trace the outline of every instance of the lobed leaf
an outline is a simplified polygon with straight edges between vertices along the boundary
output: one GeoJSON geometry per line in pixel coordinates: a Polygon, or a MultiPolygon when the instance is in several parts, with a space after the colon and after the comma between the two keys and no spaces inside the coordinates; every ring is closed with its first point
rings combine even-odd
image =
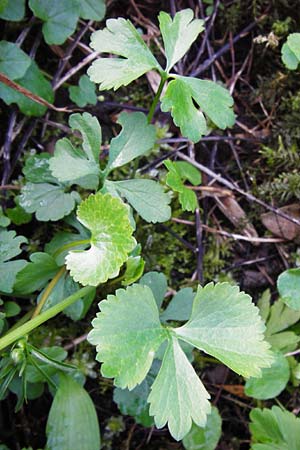
{"type": "Polygon", "coordinates": [[[98,21],[102,20],[105,15],[106,10],[105,1],[103,0],[79,0],[79,11],[80,17],[87,20],[91,20],[98,21]]]}
{"type": "Polygon", "coordinates": [[[189,433],[185,436],[182,442],[185,449],[188,450],[215,450],[222,433],[222,420],[220,416],[217,408],[213,406],[210,413],[207,417],[207,421],[205,427],[200,427],[194,424],[193,424],[191,429],[189,433]]]}
{"type": "Polygon", "coordinates": [[[97,346],[97,360],[102,362],[101,373],[108,378],[115,378],[115,385],[123,389],[127,388],[131,390],[144,380],[151,366],[156,351],[167,336],[167,332],[160,324],[157,306],[151,290],[146,286],[134,284],[126,289],[118,289],[115,295],[110,295],[99,304],[101,311],[92,322],[93,329],[88,336],[89,342],[97,346]]]}
{"type": "Polygon", "coordinates": [[[69,123],[70,127],[75,130],[79,130],[83,139],[82,150],[74,147],[69,139],[64,138],[57,141],[55,148],[54,156],[50,159],[49,164],[50,169],[53,175],[62,183],[77,184],[88,189],[96,189],[99,183],[99,157],[101,142],[101,128],[97,118],[86,112],[82,114],[77,113],[70,116],[69,123]]]}
{"type": "Polygon", "coordinates": [[[50,2],[47,0],[29,0],[29,6],[35,16],[42,20],[44,23],[42,29],[45,40],[49,45],[57,44],[58,45],[63,44],[69,36],[73,34],[76,28],[79,15],[79,6],[77,0],[53,0],[50,2]]]}
{"type": "Polygon", "coordinates": [[[96,105],[97,101],[97,97],[95,91],[95,84],[91,81],[87,75],[82,75],[79,81],[79,86],[69,86],[69,94],[70,98],[76,105],[80,107],[84,107],[89,104],[96,105]]]}
{"type": "Polygon", "coordinates": [[[127,206],[120,200],[108,194],[97,193],[89,196],[86,200],[82,202],[77,211],[77,218],[85,227],[91,231],[90,246],[89,250],[83,250],[71,251],[66,258],[66,264],[74,280],[84,285],[90,285],[95,286],[117,276],[122,265],[128,259],[128,253],[133,250],[136,244],[136,240],[132,237],[133,229],[130,223],[127,206]]]}
{"type": "Polygon", "coordinates": [[[7,293],[11,293],[18,273],[28,263],[24,260],[8,261],[18,255],[22,252],[20,245],[27,242],[27,239],[23,236],[17,236],[15,231],[0,230],[0,270],[1,274],[0,285],[0,291],[7,293]]]}
{"type": "Polygon", "coordinates": [[[239,291],[239,288],[228,283],[209,283],[203,288],[199,287],[194,300],[191,317],[185,325],[175,330],[177,336],[192,345],[219,359],[233,370],[246,377],[261,375],[261,368],[270,367],[273,361],[273,356],[269,349],[269,344],[263,340],[265,327],[260,317],[258,308],[253,304],[249,295],[239,291]]]}
{"type": "Polygon", "coordinates": [[[293,269],[289,269],[281,273],[277,281],[277,287],[282,300],[288,307],[296,311],[300,311],[300,295],[299,291],[300,287],[300,268],[295,268],[293,269]]]}
{"type": "Polygon", "coordinates": [[[151,392],[148,398],[150,405],[149,413],[154,416],[156,427],[161,428],[168,423],[168,427],[171,434],[176,440],[181,440],[189,431],[192,425],[192,421],[200,426],[205,426],[207,414],[209,414],[211,407],[208,400],[210,396],[204,387],[180,346],[175,336],[170,341],[164,356],[160,370],[151,388],[151,392]]]}
{"type": "Polygon", "coordinates": [[[23,77],[30,66],[32,62],[31,58],[22,50],[14,43],[3,40],[0,43],[0,72],[4,73],[8,77],[12,80],[17,80],[23,77]]]}
{"type": "Polygon", "coordinates": [[[147,122],[147,117],[142,112],[135,112],[130,114],[126,113],[121,113],[118,119],[118,123],[122,126],[122,129],[118,136],[111,140],[108,163],[106,168],[107,172],[124,165],[138,157],[146,153],[154,147],[156,137],[155,132],[155,127],[147,122]]]}
{"type": "Polygon", "coordinates": [[[15,21],[17,22],[23,20],[25,13],[25,0],[15,0],[13,1],[5,0],[6,5],[4,9],[2,11],[1,9],[0,17],[1,19],[11,21],[15,21]]]}
{"type": "Polygon", "coordinates": [[[170,201],[170,197],[165,193],[162,187],[159,183],[152,180],[138,179],[132,179],[130,180],[114,182],[114,185],[121,196],[124,197],[145,221],[155,223],[160,222],[164,222],[170,219],[171,215],[171,209],[169,205],[170,201]]]}
{"type": "Polygon", "coordinates": [[[142,75],[154,68],[162,70],[159,64],[146,45],[138,32],[129,20],[122,18],[110,19],[106,21],[106,28],[93,33],[90,46],[96,51],[100,53],[111,53],[123,58],[100,58],[94,62],[88,70],[88,74],[92,81],[100,84],[100,90],[112,89],[116,90],[121,86],[125,86],[142,75]]]}
{"type": "Polygon", "coordinates": [[[168,72],[187,52],[192,44],[197,38],[200,32],[204,31],[204,21],[199,19],[193,20],[194,14],[191,9],[185,9],[176,13],[173,20],[170,15],[162,11],[159,15],[159,24],[162,35],[167,61],[166,71],[168,72]]]}

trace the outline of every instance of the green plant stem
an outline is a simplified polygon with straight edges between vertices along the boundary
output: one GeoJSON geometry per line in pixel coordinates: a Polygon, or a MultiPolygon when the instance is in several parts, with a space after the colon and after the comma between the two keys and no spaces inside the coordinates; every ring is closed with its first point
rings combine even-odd
{"type": "Polygon", "coordinates": [[[152,120],[154,115],[155,110],[160,98],[164,86],[167,79],[167,76],[165,75],[161,75],[161,79],[159,87],[153,101],[148,114],[148,123],[151,123],[152,120]]]}
{"type": "Polygon", "coordinates": [[[70,249],[71,248],[76,247],[74,246],[85,245],[90,244],[90,239],[83,239],[85,240],[80,240],[68,243],[58,248],[53,254],[53,258],[55,258],[63,252],[70,249]]]}
{"type": "Polygon", "coordinates": [[[56,305],[55,305],[22,325],[18,328],[8,333],[0,339],[0,350],[4,349],[4,348],[13,343],[17,340],[23,337],[42,324],[48,320],[54,317],[76,301],[90,293],[95,289],[91,286],[87,286],[82,288],[70,296],[66,298],[56,305]]]}
{"type": "Polygon", "coordinates": [[[51,293],[58,282],[59,280],[66,271],[66,269],[64,265],[57,273],[48,285],[46,289],[45,289],[40,301],[37,305],[32,315],[32,319],[33,318],[40,314],[41,311],[46,301],[51,293]]]}

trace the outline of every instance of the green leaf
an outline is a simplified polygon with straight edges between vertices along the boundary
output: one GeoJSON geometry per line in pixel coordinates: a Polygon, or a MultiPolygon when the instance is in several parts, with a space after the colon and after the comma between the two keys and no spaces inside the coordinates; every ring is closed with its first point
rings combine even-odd
{"type": "Polygon", "coordinates": [[[159,64],[146,45],[138,32],[129,20],[122,18],[110,19],[106,21],[106,28],[93,33],[91,40],[91,47],[96,51],[100,53],[111,53],[122,58],[100,58],[94,62],[88,70],[88,74],[92,81],[96,83],[100,83],[100,90],[112,89],[116,90],[121,86],[125,86],[147,72],[155,68],[159,70],[162,70],[159,64]]]}
{"type": "Polygon", "coordinates": [[[44,21],[42,30],[46,43],[50,45],[56,44],[59,45],[64,43],[68,37],[74,33],[79,15],[79,9],[77,0],[53,0],[50,2],[46,0],[29,0],[29,6],[35,16],[44,21]]]}
{"type": "Polygon", "coordinates": [[[257,305],[260,311],[260,314],[262,318],[265,322],[267,321],[270,311],[270,306],[271,294],[270,289],[266,289],[262,294],[259,299],[257,303],[257,305]]]}
{"type": "Polygon", "coordinates": [[[11,222],[9,218],[5,215],[1,206],[0,207],[0,227],[6,228],[10,223],[11,222]]]}
{"type": "Polygon", "coordinates": [[[298,450],[300,447],[300,419],[295,417],[295,415],[286,410],[282,410],[277,406],[273,406],[271,410],[266,408],[262,410],[257,408],[253,409],[250,414],[251,421],[250,425],[250,429],[252,436],[252,450],[298,450]]]}
{"type": "Polygon", "coordinates": [[[120,167],[151,150],[154,146],[156,137],[155,127],[152,125],[147,123],[146,115],[140,112],[135,112],[130,114],[122,112],[119,117],[118,122],[122,127],[122,129],[118,136],[112,139],[111,142],[109,154],[109,158],[106,170],[110,171],[115,168],[120,167]]]}
{"type": "Polygon", "coordinates": [[[282,60],[286,67],[291,70],[296,70],[299,64],[299,60],[290,48],[287,42],[282,47],[281,54],[282,60]]]}
{"type": "MultiPolygon", "coordinates": [[[[43,306],[42,311],[45,311],[51,307],[59,303],[64,299],[68,297],[74,293],[79,290],[80,286],[67,274],[63,274],[55,285],[50,294],[49,294],[45,303],[43,306]]],[[[74,303],[65,309],[64,309],[63,313],[74,321],[77,321],[83,318],[86,314],[95,296],[95,290],[84,297],[78,300],[74,303]]],[[[44,291],[42,291],[38,298],[38,303],[43,295],[44,291]]]]}
{"type": "Polygon", "coordinates": [[[21,312],[21,308],[17,303],[10,301],[8,301],[4,303],[4,309],[5,315],[7,318],[16,316],[17,315],[21,312]]]}
{"type": "Polygon", "coordinates": [[[51,255],[56,261],[57,265],[61,266],[65,264],[65,258],[71,249],[74,250],[84,250],[88,247],[90,238],[90,232],[77,234],[62,231],[57,233],[56,233],[49,243],[47,243],[45,247],[45,251],[51,255]]]}
{"type": "Polygon", "coordinates": [[[97,360],[103,363],[101,367],[102,375],[109,378],[115,378],[114,384],[122,389],[127,388],[131,390],[145,378],[152,364],[155,352],[166,338],[167,332],[160,324],[157,306],[150,287],[135,284],[124,289],[118,289],[115,295],[110,295],[99,304],[101,311],[92,322],[93,329],[88,336],[89,342],[97,346],[97,360]]]}
{"type": "Polygon", "coordinates": [[[95,91],[95,84],[91,81],[87,75],[82,75],[79,81],[79,86],[71,86],[67,89],[69,89],[69,95],[71,99],[76,105],[80,107],[84,107],[89,104],[96,105],[97,101],[97,97],[95,91]]]}
{"type": "Polygon", "coordinates": [[[195,294],[192,288],[183,288],[177,292],[169,303],[166,309],[161,315],[161,320],[165,321],[172,320],[177,321],[181,321],[188,320],[191,314],[193,301],[195,294]]]}
{"type": "Polygon", "coordinates": [[[197,197],[194,191],[191,190],[184,186],[182,190],[179,194],[179,201],[184,211],[189,211],[194,212],[195,210],[198,206],[198,202],[197,197]]]}
{"type": "Polygon", "coordinates": [[[213,406],[211,412],[207,417],[207,422],[205,427],[200,427],[194,424],[193,424],[191,429],[189,433],[185,436],[182,442],[185,449],[188,450],[215,450],[222,433],[222,421],[217,408],[213,406]]]}
{"type": "Polygon", "coordinates": [[[68,450],[77,448],[81,450],[99,450],[101,446],[98,420],[94,405],[90,397],[84,388],[83,388],[69,376],[65,375],[61,375],[59,388],[56,393],[49,413],[46,430],[47,436],[47,449],[52,450],[68,450]]]}
{"type": "Polygon", "coordinates": [[[219,359],[233,370],[246,377],[261,375],[261,369],[270,366],[273,361],[273,356],[269,349],[269,344],[263,340],[265,327],[260,317],[258,308],[253,304],[249,295],[239,291],[239,288],[228,283],[209,283],[203,288],[199,287],[194,300],[191,318],[185,325],[175,330],[177,336],[192,345],[219,359]]]}
{"type": "Polygon", "coordinates": [[[300,311],[300,268],[296,268],[294,269],[289,269],[280,274],[277,281],[277,286],[280,296],[285,304],[290,308],[297,311],[300,311]]]}
{"type": "Polygon", "coordinates": [[[42,289],[55,275],[58,272],[59,268],[52,256],[42,252],[33,253],[30,257],[30,262],[18,273],[14,287],[14,292],[22,294],[29,294],[42,289]]]}
{"type": "MultiPolygon", "coordinates": [[[[52,360],[59,362],[61,362],[65,360],[67,356],[67,352],[63,348],[56,346],[46,347],[39,349],[40,351],[52,360]]],[[[43,375],[36,367],[29,363],[26,368],[26,380],[31,383],[46,382],[47,380],[43,375]]],[[[43,361],[35,358],[36,364],[41,368],[42,372],[46,373],[50,378],[57,373],[57,368],[52,365],[48,364],[45,360],[43,361]]]]}
{"type": "Polygon", "coordinates": [[[198,169],[191,164],[185,161],[175,161],[177,162],[173,162],[180,175],[180,176],[183,181],[188,180],[192,185],[196,186],[200,184],[201,182],[201,174],[198,169]]]}
{"type": "Polygon", "coordinates": [[[151,290],[155,299],[158,309],[160,308],[162,304],[167,291],[168,286],[166,276],[162,273],[152,271],[147,273],[140,279],[139,284],[146,286],[148,286],[151,290]]]}
{"type": "MultiPolygon", "coordinates": [[[[4,40],[0,42],[0,71],[12,80],[17,80],[23,77],[30,66],[32,62],[31,58],[15,44],[4,40]]],[[[14,3],[10,1],[9,3],[14,3]]],[[[2,90],[2,83],[1,88],[2,90]]]]}
{"type": "Polygon", "coordinates": [[[205,117],[201,111],[197,109],[194,103],[192,92],[189,85],[181,78],[177,78],[169,83],[167,89],[161,103],[161,107],[162,111],[167,112],[171,111],[174,122],[180,129],[183,136],[187,137],[194,142],[198,142],[202,136],[207,134],[207,129],[205,117]]]}
{"type": "Polygon", "coordinates": [[[17,22],[23,20],[25,13],[25,0],[14,0],[12,1],[8,0],[6,6],[4,10],[1,10],[0,17],[1,19],[11,21],[15,21],[17,22]]]}
{"type": "Polygon", "coordinates": [[[27,182],[28,181],[34,183],[56,183],[57,181],[52,175],[49,166],[49,162],[51,157],[52,156],[48,153],[43,152],[43,153],[32,155],[27,158],[25,162],[25,165],[22,170],[27,182]]]}
{"type": "Polygon", "coordinates": [[[8,0],[0,0],[0,14],[4,11],[7,6],[8,0]]]}
{"type": "MultiPolygon", "coordinates": [[[[10,220],[16,225],[21,225],[26,224],[30,222],[32,218],[31,214],[27,213],[24,209],[17,204],[14,208],[8,208],[6,209],[6,213],[10,220]]],[[[15,200],[16,202],[16,197],[15,200]]]]}
{"type": "Polygon", "coordinates": [[[173,19],[166,12],[160,12],[158,19],[159,19],[159,24],[163,39],[167,61],[166,71],[168,72],[187,52],[192,44],[197,38],[200,32],[204,31],[204,21],[199,19],[193,20],[194,14],[191,9],[186,9],[176,13],[173,19]]]}
{"type": "Polygon", "coordinates": [[[21,194],[19,198],[20,205],[27,213],[35,213],[37,220],[42,221],[56,221],[69,214],[75,208],[76,202],[81,201],[78,193],[74,191],[65,194],[63,186],[46,183],[28,183],[22,187],[21,194]]]}
{"type": "Polygon", "coordinates": [[[99,21],[103,19],[105,15],[106,10],[105,1],[103,0],[80,0],[79,3],[80,13],[80,17],[84,19],[89,20],[99,21]]]}
{"type": "Polygon", "coordinates": [[[266,333],[266,338],[273,348],[281,351],[287,352],[295,350],[296,346],[300,339],[294,332],[290,331],[284,331],[286,330],[297,322],[300,318],[300,311],[295,311],[291,309],[287,306],[279,299],[271,306],[270,310],[270,314],[267,322],[266,333]]]}
{"type": "Polygon", "coordinates": [[[177,339],[174,336],[169,343],[159,372],[152,386],[148,400],[150,404],[150,415],[154,416],[156,427],[161,428],[168,423],[168,427],[171,434],[176,440],[181,440],[189,431],[192,425],[192,421],[200,426],[205,426],[206,422],[206,417],[209,413],[211,409],[209,401],[210,396],[204,387],[180,346],[177,339]]]}
{"type": "Polygon", "coordinates": [[[161,107],[162,111],[166,112],[170,111],[176,125],[180,127],[182,134],[190,139],[194,142],[198,142],[201,138],[201,136],[207,133],[206,121],[204,117],[203,112],[221,129],[233,126],[235,120],[235,116],[232,109],[233,103],[233,99],[227,90],[221,86],[211,81],[185,77],[177,76],[174,80],[169,83],[165,95],[162,99],[161,107]],[[201,111],[195,107],[194,102],[201,108],[201,111]]]}
{"type": "Polygon", "coordinates": [[[124,275],[124,279],[122,281],[122,285],[125,286],[129,285],[133,283],[139,279],[142,275],[144,270],[145,262],[141,257],[142,256],[130,256],[127,261],[126,264],[126,270],[124,275]]]}
{"type": "Polygon", "coordinates": [[[166,184],[172,189],[177,192],[182,192],[182,191],[184,187],[179,168],[175,163],[170,160],[166,160],[165,159],[164,164],[168,170],[168,172],[166,178],[166,184]]]}
{"type": "Polygon", "coordinates": [[[289,365],[287,359],[281,354],[279,353],[275,355],[275,359],[271,366],[271,367],[262,369],[261,378],[249,378],[245,385],[245,393],[249,396],[257,399],[264,400],[270,399],[275,397],[279,395],[285,388],[289,380],[290,376],[290,372],[289,365]]]}
{"type": "Polygon", "coordinates": [[[128,259],[128,253],[136,246],[136,240],[132,237],[133,229],[130,224],[127,207],[123,202],[109,194],[104,194],[98,193],[90,196],[82,202],[77,211],[77,218],[83,225],[91,231],[90,249],[83,251],[71,251],[66,258],[66,263],[67,267],[75,281],[77,281],[84,285],[90,285],[95,286],[117,276],[122,265],[128,259]]]}
{"type": "Polygon", "coordinates": [[[50,159],[49,166],[52,173],[61,183],[77,184],[88,189],[96,189],[99,182],[99,157],[101,142],[101,128],[97,119],[88,113],[81,114],[77,113],[70,116],[69,123],[70,127],[74,130],[79,130],[83,139],[82,150],[73,146],[69,139],[65,138],[58,140],[56,144],[54,156],[50,159]]]}
{"type": "Polygon", "coordinates": [[[0,291],[7,293],[11,293],[18,272],[27,264],[26,261],[22,260],[8,261],[21,253],[20,245],[27,242],[27,239],[23,236],[16,236],[15,231],[0,230],[0,271],[1,275],[0,284],[0,291]]]}
{"type": "Polygon", "coordinates": [[[149,414],[149,405],[147,401],[148,396],[150,391],[150,386],[153,380],[149,380],[149,374],[142,383],[138,385],[131,391],[125,389],[115,388],[113,396],[114,402],[117,403],[118,407],[123,415],[130,415],[134,417],[136,423],[143,425],[145,427],[150,427],[154,425],[154,420],[149,414]]]}
{"type": "MultiPolygon", "coordinates": [[[[30,66],[23,77],[16,80],[17,83],[33,93],[43,98],[48,102],[52,103],[54,99],[53,91],[50,83],[44,76],[34,61],[32,61],[30,66]]],[[[30,99],[23,94],[1,83],[0,86],[0,95],[6,104],[16,103],[19,107],[22,113],[29,116],[42,116],[48,108],[30,99]]]]}
{"type": "Polygon", "coordinates": [[[155,223],[160,222],[164,222],[170,219],[171,215],[171,209],[169,206],[170,198],[164,191],[162,186],[158,183],[152,180],[138,179],[130,179],[132,180],[114,182],[114,185],[122,197],[124,197],[145,221],[155,223]]]}

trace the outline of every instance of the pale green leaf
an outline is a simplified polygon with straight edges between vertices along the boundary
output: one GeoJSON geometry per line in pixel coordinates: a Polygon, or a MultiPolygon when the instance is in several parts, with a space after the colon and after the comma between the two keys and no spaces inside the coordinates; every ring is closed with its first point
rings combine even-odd
{"type": "Polygon", "coordinates": [[[49,243],[47,243],[45,247],[45,251],[51,255],[56,261],[57,265],[61,266],[65,264],[65,258],[70,250],[85,250],[89,246],[90,234],[89,232],[83,233],[73,233],[62,231],[55,234],[49,243]]]}
{"type": "Polygon", "coordinates": [[[103,0],[79,0],[80,16],[82,18],[88,20],[100,21],[104,18],[106,10],[105,1],[103,0]]]}
{"type": "Polygon", "coordinates": [[[161,315],[161,320],[168,321],[168,320],[181,321],[188,320],[191,314],[193,301],[195,294],[192,288],[183,288],[177,292],[169,303],[166,309],[161,315]]]}
{"type": "Polygon", "coordinates": [[[300,63],[300,33],[293,33],[289,35],[287,39],[287,43],[290,49],[294,54],[300,63]]]}
{"type": "Polygon", "coordinates": [[[251,411],[250,416],[251,420],[250,427],[252,438],[252,443],[251,450],[299,450],[300,446],[300,419],[293,414],[286,410],[282,410],[277,406],[273,406],[272,409],[260,409],[256,408],[251,411]]]}
{"type": "Polygon", "coordinates": [[[69,86],[69,94],[70,98],[76,105],[80,107],[84,107],[89,104],[94,106],[97,102],[97,97],[95,91],[95,84],[91,81],[87,75],[82,75],[79,81],[79,86],[69,86]]]}
{"type": "Polygon", "coordinates": [[[11,293],[16,279],[17,273],[28,263],[24,260],[20,260],[8,261],[12,258],[20,254],[22,250],[21,251],[20,245],[27,242],[27,239],[23,236],[17,236],[15,231],[0,230],[0,271],[1,275],[0,284],[0,291],[7,293],[11,293]]]}
{"type": "Polygon", "coordinates": [[[101,141],[101,128],[97,118],[86,112],[82,114],[77,113],[70,116],[69,123],[71,128],[75,130],[79,130],[83,139],[82,150],[73,146],[70,140],[66,138],[61,139],[57,141],[54,155],[49,162],[49,166],[52,173],[61,183],[76,184],[88,189],[96,189],[99,182],[99,157],[101,141]]]}
{"type": "Polygon", "coordinates": [[[30,257],[30,262],[18,273],[14,287],[14,291],[17,293],[26,294],[32,293],[41,289],[46,285],[48,281],[52,279],[55,275],[58,272],[59,268],[52,256],[42,252],[33,253],[30,257]]]}
{"type": "Polygon", "coordinates": [[[1,206],[0,207],[0,227],[6,228],[10,223],[11,222],[9,218],[5,215],[1,206]]]}
{"type": "Polygon", "coordinates": [[[300,62],[296,56],[290,48],[287,42],[282,47],[281,54],[282,60],[286,67],[291,70],[296,70],[300,62]]]}
{"type": "Polygon", "coordinates": [[[166,184],[173,190],[177,192],[182,192],[183,188],[184,190],[184,185],[182,180],[181,175],[179,168],[175,163],[170,160],[166,160],[165,159],[164,164],[168,170],[168,172],[166,178],[166,184]]]}
{"type": "Polygon", "coordinates": [[[60,375],[60,384],[53,401],[48,417],[46,430],[47,436],[47,450],[68,450],[72,449],[89,450],[99,450],[101,446],[98,420],[94,404],[85,389],[81,386],[69,376],[65,375],[60,375]]]}
{"type": "Polygon", "coordinates": [[[167,60],[167,64],[166,71],[168,72],[187,52],[192,44],[197,38],[200,32],[204,31],[204,21],[199,19],[193,20],[194,14],[191,9],[185,9],[176,13],[173,19],[166,13],[162,11],[159,15],[159,24],[163,39],[167,60]]]}
{"type": "Polygon", "coordinates": [[[185,449],[188,450],[215,450],[222,433],[222,420],[220,416],[217,408],[213,406],[211,412],[207,417],[207,422],[205,427],[200,427],[194,424],[193,424],[191,429],[189,433],[185,436],[182,442],[185,449]]]}
{"type": "Polygon", "coordinates": [[[289,365],[287,359],[281,354],[279,353],[275,355],[275,359],[271,366],[271,367],[262,369],[262,373],[260,378],[249,378],[245,385],[245,394],[256,399],[265,400],[273,398],[279,395],[285,388],[289,380],[290,376],[290,372],[289,365]]]}
{"type": "Polygon", "coordinates": [[[147,273],[143,275],[139,282],[139,284],[146,286],[148,286],[151,290],[153,294],[158,308],[160,308],[163,302],[168,286],[166,276],[162,273],[152,271],[147,273]]]}
{"type": "Polygon", "coordinates": [[[170,197],[164,192],[163,188],[159,183],[152,180],[140,179],[130,179],[132,180],[113,182],[122,197],[124,197],[145,221],[155,223],[160,222],[164,222],[170,219],[171,215],[171,209],[169,205],[170,201],[170,197]]]}
{"type": "Polygon", "coordinates": [[[300,311],[300,268],[296,268],[294,269],[289,269],[280,274],[277,280],[277,287],[281,298],[284,303],[290,308],[297,311],[300,311]]]}
{"type": "Polygon", "coordinates": [[[124,165],[152,149],[155,143],[156,135],[154,126],[148,123],[145,114],[139,112],[135,112],[130,114],[126,113],[121,113],[117,122],[122,126],[122,129],[118,136],[112,139],[111,142],[107,167],[107,171],[111,171],[113,169],[124,165]]]}
{"type": "MultiPolygon", "coordinates": [[[[51,103],[53,102],[54,96],[50,82],[47,80],[34,61],[32,61],[30,66],[23,77],[16,80],[17,83],[31,92],[51,103]]],[[[16,103],[19,107],[22,113],[29,116],[41,116],[47,111],[47,107],[36,102],[28,98],[28,97],[14,89],[0,82],[0,96],[6,104],[16,103]]]]}
{"type": "Polygon", "coordinates": [[[29,6],[35,16],[42,20],[44,22],[42,30],[46,42],[50,45],[56,44],[57,45],[63,44],[69,36],[73,34],[76,28],[77,22],[79,15],[79,6],[77,0],[53,0],[50,2],[47,0],[29,0],[29,6]]]}
{"type": "Polygon", "coordinates": [[[109,194],[104,194],[98,193],[95,195],[91,195],[84,201],[80,205],[77,212],[77,218],[83,225],[91,231],[90,248],[84,251],[72,251],[67,255],[66,260],[67,267],[75,281],[77,281],[82,284],[95,286],[117,276],[122,265],[128,259],[128,253],[133,250],[136,244],[136,240],[132,237],[133,229],[130,224],[127,207],[123,202],[109,194]]]}
{"type": "Polygon", "coordinates": [[[166,112],[170,111],[175,124],[179,127],[183,136],[187,137],[194,142],[198,142],[202,136],[207,134],[206,120],[202,112],[196,108],[193,99],[192,92],[189,85],[181,78],[177,78],[169,83],[167,89],[161,103],[161,107],[162,111],[166,112]]]}
{"type": "Polygon", "coordinates": [[[110,19],[106,21],[106,29],[96,31],[92,34],[91,47],[96,51],[100,53],[111,53],[123,58],[100,58],[94,62],[88,70],[88,74],[92,81],[96,83],[100,83],[100,89],[102,90],[114,88],[115,90],[124,85],[125,86],[142,75],[154,68],[161,70],[161,67],[148,48],[135,28],[130,21],[122,18],[110,19]]]}
{"type": "Polygon", "coordinates": [[[266,322],[270,312],[270,306],[271,294],[270,289],[266,289],[262,294],[259,299],[257,303],[257,305],[260,311],[260,314],[263,320],[266,322]]]}
{"type": "Polygon", "coordinates": [[[152,386],[148,400],[150,404],[150,415],[154,415],[155,424],[160,429],[168,423],[168,427],[171,434],[176,440],[181,440],[190,430],[193,422],[200,426],[205,426],[207,414],[210,413],[211,407],[208,400],[210,396],[204,387],[180,346],[177,339],[174,336],[169,343],[163,360],[161,368],[152,386]]]}
{"type": "Polygon", "coordinates": [[[212,122],[222,129],[233,126],[235,120],[235,116],[232,109],[233,103],[233,99],[227,90],[221,86],[211,81],[198,79],[190,77],[183,77],[179,76],[169,83],[161,104],[161,109],[165,112],[171,111],[172,116],[175,124],[180,127],[182,134],[195,142],[199,141],[202,135],[207,133],[206,121],[203,112],[207,115],[212,122]],[[196,109],[194,102],[199,106],[201,110],[196,109]]]}
{"type": "Polygon", "coordinates": [[[25,12],[25,0],[7,0],[5,9],[1,11],[0,16],[1,19],[11,21],[16,21],[16,22],[20,21],[24,18],[25,12]]]}
{"type": "Polygon", "coordinates": [[[160,325],[158,309],[150,287],[135,284],[124,290],[119,288],[114,295],[110,295],[99,304],[101,311],[92,322],[93,329],[88,336],[89,342],[97,346],[97,360],[102,362],[101,371],[104,377],[115,378],[115,385],[121,388],[127,388],[131,390],[145,378],[151,366],[156,351],[166,338],[168,332],[160,325]]]}
{"type": "Polygon", "coordinates": [[[0,72],[4,73],[8,77],[12,80],[16,80],[23,77],[30,66],[32,62],[31,58],[22,50],[15,44],[4,40],[0,42],[0,72]]]}
{"type": "Polygon", "coordinates": [[[239,288],[228,283],[209,283],[203,288],[199,287],[194,300],[191,318],[185,325],[175,330],[178,337],[222,361],[233,370],[246,377],[255,376],[260,376],[262,368],[271,366],[273,359],[269,344],[264,339],[265,326],[259,314],[258,308],[253,304],[249,295],[239,291],[239,288]]]}
{"type": "Polygon", "coordinates": [[[20,205],[27,213],[35,213],[37,220],[44,221],[56,221],[67,215],[75,208],[76,202],[81,201],[78,193],[74,191],[65,194],[63,186],[46,183],[28,183],[22,187],[21,194],[19,198],[20,205]]]}

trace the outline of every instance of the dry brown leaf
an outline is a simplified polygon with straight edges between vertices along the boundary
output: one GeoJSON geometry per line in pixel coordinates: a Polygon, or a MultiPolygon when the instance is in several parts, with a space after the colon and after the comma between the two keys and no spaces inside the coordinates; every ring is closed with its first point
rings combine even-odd
{"type": "MultiPolygon", "coordinates": [[[[223,213],[231,222],[235,226],[239,228],[241,233],[246,236],[251,237],[258,238],[258,235],[253,225],[249,221],[247,217],[245,212],[233,196],[229,197],[229,196],[220,197],[214,196],[215,200],[219,208],[223,213]]],[[[257,245],[260,243],[255,242],[251,242],[255,245],[257,245]]]]}
{"type": "Polygon", "coordinates": [[[227,385],[222,384],[224,385],[215,385],[219,387],[228,392],[241,398],[247,398],[247,397],[244,392],[244,386],[242,385],[231,385],[225,384],[227,385]]]}
{"type": "MultiPolygon", "coordinates": [[[[261,220],[264,226],[270,231],[277,236],[281,237],[285,239],[290,240],[300,239],[300,226],[272,212],[268,212],[261,215],[261,220]]],[[[295,219],[300,219],[300,203],[294,203],[278,209],[281,211],[295,219]]]]}

